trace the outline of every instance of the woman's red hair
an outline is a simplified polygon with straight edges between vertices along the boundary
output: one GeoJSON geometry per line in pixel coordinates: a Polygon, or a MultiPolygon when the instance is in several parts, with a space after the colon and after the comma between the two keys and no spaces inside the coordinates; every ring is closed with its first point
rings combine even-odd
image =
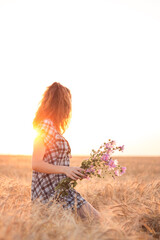
{"type": "Polygon", "coordinates": [[[52,120],[54,125],[59,132],[63,134],[68,127],[70,121],[71,115],[71,108],[72,110],[71,101],[71,95],[70,90],[66,87],[57,82],[54,82],[54,83],[47,87],[47,88],[43,94],[41,99],[38,105],[39,105],[38,109],[36,112],[35,117],[33,121],[33,128],[36,129],[37,125],[43,120],[48,118],[52,120]]]}

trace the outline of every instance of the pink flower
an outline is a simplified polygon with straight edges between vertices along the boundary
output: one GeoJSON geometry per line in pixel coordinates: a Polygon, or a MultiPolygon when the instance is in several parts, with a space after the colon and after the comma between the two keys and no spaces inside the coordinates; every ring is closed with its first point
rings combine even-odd
{"type": "Polygon", "coordinates": [[[108,162],[105,162],[104,165],[108,165],[108,162]]]}
{"type": "Polygon", "coordinates": [[[100,175],[101,175],[102,170],[100,168],[98,171],[99,176],[100,175]]]}
{"type": "MultiPolygon", "coordinates": [[[[91,172],[95,172],[95,169],[93,167],[89,167],[91,168],[86,169],[86,172],[91,173],[91,172]]],[[[92,164],[91,166],[93,166],[92,164]]]]}
{"type": "Polygon", "coordinates": [[[111,145],[116,145],[116,143],[113,139],[113,141],[111,141],[111,145]]]}
{"type": "Polygon", "coordinates": [[[124,174],[125,173],[127,168],[125,167],[121,167],[121,174],[124,174]]]}
{"type": "Polygon", "coordinates": [[[109,163],[108,164],[111,169],[115,168],[117,164],[114,160],[110,159],[109,163]]]}
{"type": "Polygon", "coordinates": [[[111,148],[111,143],[110,142],[106,144],[106,148],[111,148]]]}
{"type": "Polygon", "coordinates": [[[96,169],[92,168],[91,167],[90,172],[95,172],[95,170],[96,169]]]}
{"type": "Polygon", "coordinates": [[[120,174],[119,170],[115,170],[115,172],[114,172],[116,176],[120,176],[120,174]]]}
{"type": "Polygon", "coordinates": [[[123,145],[119,147],[121,152],[122,151],[124,150],[124,145],[123,145]]]}
{"type": "Polygon", "coordinates": [[[110,155],[113,151],[110,149],[108,149],[107,151],[107,155],[108,153],[110,155]]]}
{"type": "Polygon", "coordinates": [[[101,160],[106,161],[108,161],[110,156],[108,155],[110,154],[104,154],[101,158],[101,160]]]}

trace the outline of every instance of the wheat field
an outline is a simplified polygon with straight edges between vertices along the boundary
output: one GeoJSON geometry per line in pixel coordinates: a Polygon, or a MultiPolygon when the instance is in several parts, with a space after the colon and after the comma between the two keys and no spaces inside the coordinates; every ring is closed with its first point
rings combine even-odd
{"type": "MultiPolygon", "coordinates": [[[[112,240],[121,239],[125,240],[136,239],[160,239],[160,157],[114,157],[119,160],[120,165],[127,167],[127,173],[121,177],[114,179],[107,175],[103,178],[93,178],[89,180],[85,179],[81,181],[78,179],[78,184],[75,189],[90,203],[99,211],[103,217],[103,222],[99,223],[93,222],[91,218],[86,222],[82,221],[78,216],[70,211],[63,209],[61,205],[56,204],[51,207],[47,207],[47,205],[37,204],[33,204],[30,199],[31,195],[31,180],[32,176],[31,161],[31,156],[9,155],[1,155],[0,160],[0,240],[7,240],[11,239],[22,240],[28,240],[32,239],[41,240],[48,240],[52,239],[57,240],[101,240],[108,239],[112,240]]],[[[81,161],[88,158],[86,156],[73,156],[70,160],[70,166],[80,166],[81,161]]]]}

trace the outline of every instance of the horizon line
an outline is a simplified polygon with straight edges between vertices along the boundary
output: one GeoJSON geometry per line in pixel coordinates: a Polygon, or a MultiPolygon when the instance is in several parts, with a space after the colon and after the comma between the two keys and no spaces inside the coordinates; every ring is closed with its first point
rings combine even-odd
{"type": "MultiPolygon", "coordinates": [[[[160,155],[121,155],[123,156],[117,155],[112,156],[115,157],[160,157],[160,155]]],[[[32,156],[32,154],[0,154],[0,156],[32,156]]],[[[73,154],[71,158],[75,157],[79,156],[77,157],[81,157],[85,156],[89,157],[91,155],[83,154],[73,154]]]]}

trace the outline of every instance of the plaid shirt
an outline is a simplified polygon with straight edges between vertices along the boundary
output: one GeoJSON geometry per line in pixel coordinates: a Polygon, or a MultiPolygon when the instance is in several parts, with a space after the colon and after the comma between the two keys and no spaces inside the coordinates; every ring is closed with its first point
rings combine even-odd
{"type": "MultiPolygon", "coordinates": [[[[49,119],[44,119],[39,123],[38,128],[41,137],[43,138],[45,147],[45,153],[43,157],[43,161],[50,163],[48,164],[69,166],[70,162],[70,158],[71,150],[70,146],[67,140],[58,132],[54,126],[53,122],[49,119]]],[[[47,202],[52,198],[54,199],[55,193],[54,187],[62,180],[60,179],[66,178],[66,174],[59,174],[49,173],[51,174],[36,171],[32,170],[31,196],[31,198],[32,202],[33,201],[38,198],[39,198],[42,203],[46,203],[47,202]]],[[[77,208],[78,208],[87,201],[74,189],[69,189],[68,194],[69,192],[68,196],[62,197],[59,199],[66,202],[66,205],[63,205],[64,208],[71,208],[74,212],[75,203],[75,199],[77,203],[77,208]]]]}

